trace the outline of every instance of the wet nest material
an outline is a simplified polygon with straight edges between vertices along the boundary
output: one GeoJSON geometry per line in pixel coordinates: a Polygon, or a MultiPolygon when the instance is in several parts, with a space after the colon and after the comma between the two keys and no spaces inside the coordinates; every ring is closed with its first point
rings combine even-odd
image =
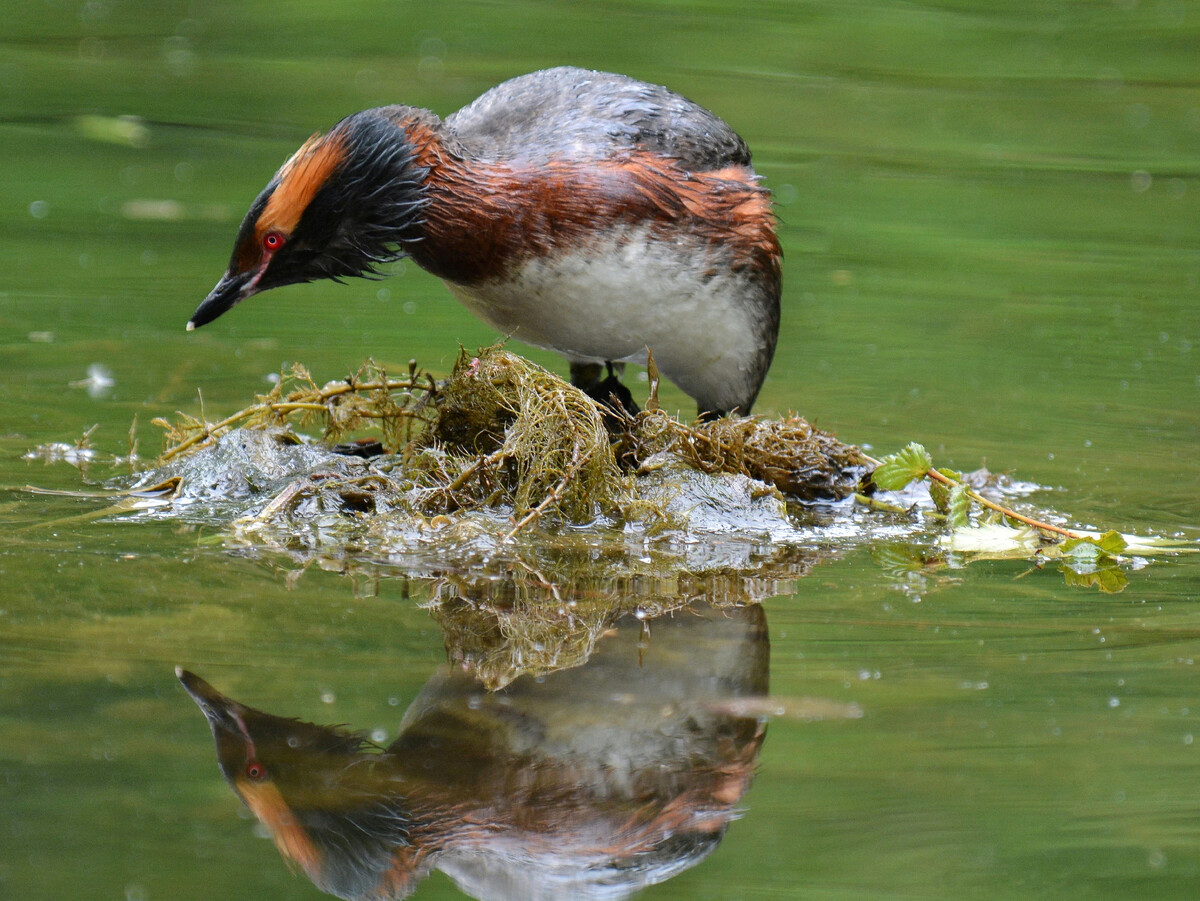
{"type": "MultiPolygon", "coordinates": [[[[335,529],[331,516],[355,523],[355,532],[444,531],[447,540],[501,518],[507,525],[499,539],[508,540],[537,524],[553,527],[636,522],[664,527],[686,526],[687,511],[703,509],[711,520],[721,518],[720,504],[725,496],[769,506],[783,520],[786,501],[831,502],[850,496],[867,464],[861,452],[793,415],[782,419],[737,418],[684,423],[658,409],[653,368],[648,409],[634,416],[607,417],[594,401],[552,373],[498,346],[461,354],[449,379],[440,384],[411,363],[406,376],[393,378],[372,362],[348,379],[319,386],[304,367],[296,366],[251,406],[216,423],[180,414],[175,421],[155,420],[167,431],[159,469],[141,480],[179,478],[182,494],[217,502],[229,494],[231,456],[255,470],[240,480],[268,497],[234,525],[263,532],[277,525],[295,534],[299,522],[335,529]],[[322,428],[321,445],[334,446],[367,432],[383,453],[366,461],[355,458],[356,444],[313,458],[292,430],[317,424],[322,428]],[[295,447],[280,461],[280,448],[295,447]]],[[[728,526],[736,528],[745,509],[730,509],[728,526]]]]}

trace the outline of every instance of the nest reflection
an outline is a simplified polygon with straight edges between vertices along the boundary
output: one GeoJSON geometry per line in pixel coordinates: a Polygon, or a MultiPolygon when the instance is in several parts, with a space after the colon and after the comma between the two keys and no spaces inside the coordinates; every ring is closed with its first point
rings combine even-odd
{"type": "Polygon", "coordinates": [[[695,865],[716,849],[750,784],[766,728],[755,701],[767,694],[769,643],[764,611],[757,605],[721,609],[702,603],[650,620],[631,614],[617,616],[585,662],[572,669],[514,678],[499,691],[488,691],[463,667],[447,666],[432,677],[404,716],[397,739],[381,750],[356,734],[260,712],[227,698],[198,677],[182,671],[179,676],[210,722],[223,773],[237,794],[271,833],[280,852],[323,890],[344,898],[405,898],[432,869],[440,869],[474,898],[620,898],[695,865]]]}

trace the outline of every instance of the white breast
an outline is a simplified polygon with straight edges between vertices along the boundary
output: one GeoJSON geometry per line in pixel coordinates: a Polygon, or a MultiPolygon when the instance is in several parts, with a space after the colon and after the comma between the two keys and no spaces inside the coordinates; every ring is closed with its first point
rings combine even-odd
{"type": "Polygon", "coordinates": [[[497,330],[525,342],[559,352],[573,362],[627,361],[645,363],[649,347],[661,372],[707,409],[728,409],[744,402],[757,386],[757,362],[770,339],[761,288],[744,275],[722,269],[698,241],[671,243],[651,239],[645,229],[632,229],[577,250],[530,261],[513,274],[469,287],[446,283],[465,306],[497,330]]]}

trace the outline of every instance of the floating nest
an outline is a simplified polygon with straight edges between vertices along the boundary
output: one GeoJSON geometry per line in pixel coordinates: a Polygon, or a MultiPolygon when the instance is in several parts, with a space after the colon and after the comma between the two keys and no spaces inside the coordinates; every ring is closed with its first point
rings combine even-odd
{"type": "Polygon", "coordinates": [[[668,516],[661,489],[648,494],[639,488],[664,472],[738,477],[755,482],[748,496],[815,503],[837,501],[851,494],[868,463],[860,451],[793,415],[781,419],[731,418],[686,424],[660,410],[656,398],[657,377],[651,366],[651,396],[644,412],[616,417],[554,374],[498,346],[460,355],[449,379],[441,384],[411,363],[407,375],[395,379],[372,361],[348,379],[319,386],[304,367],[297,365],[253,405],[214,424],[182,414],[173,422],[156,420],[166,431],[161,476],[177,475],[180,462],[202,450],[252,432],[272,434],[281,443],[297,442],[291,430],[320,423],[323,443],[347,453],[358,453],[361,445],[344,443],[366,431],[376,457],[368,471],[328,464],[291,481],[247,521],[260,524],[302,508],[368,514],[404,508],[440,527],[474,512],[502,510],[511,518],[506,540],[541,520],[570,525],[668,516]]]}
{"type": "Polygon", "coordinates": [[[1197,552],[1193,541],[1066,529],[1059,514],[1023,513],[1008,505],[1040,487],[935,468],[929,453],[916,443],[876,461],[795,415],[682,422],[659,409],[653,360],[646,409],[633,416],[602,407],[555,375],[498,346],[460,355],[449,378],[441,383],[413,363],[397,378],[370,361],[348,378],[320,385],[298,364],[253,404],[217,422],[180,413],[173,421],[155,420],[165,431],[163,452],[154,469],[116,490],[84,493],[117,501],[105,513],[147,515],[215,524],[221,533],[211,539],[248,556],[266,555],[298,577],[310,566],[346,573],[369,588],[383,570],[434,582],[434,613],[449,623],[482,602],[495,614],[491,627],[463,632],[455,656],[500,684],[515,671],[513,662],[492,655],[496,636],[525,636],[517,656],[536,670],[579,655],[631,599],[648,610],[659,589],[686,577],[718,578],[692,589],[717,604],[724,578],[772,582],[798,574],[792,550],[818,548],[817,558],[844,551],[847,543],[921,535],[921,544],[887,560],[907,580],[974,559],[1020,559],[1059,566],[1070,583],[1119,592],[1128,581],[1124,571],[1153,554],[1197,552]],[[547,625],[565,620],[572,641],[557,644],[544,638],[547,625]],[[507,583],[523,585],[521,597],[492,599],[486,592],[507,583]],[[521,630],[509,616],[520,607],[537,613],[521,630]],[[303,437],[317,425],[320,439],[303,437]]]}
{"type": "MultiPolygon", "coordinates": [[[[463,574],[439,579],[424,606],[442,629],[448,657],[453,663],[474,674],[489,691],[502,688],[522,674],[538,676],[585,663],[595,646],[622,616],[632,615],[643,622],[649,644],[655,619],[703,605],[726,611],[753,605],[787,591],[814,566],[832,554],[828,551],[783,547],[753,564],[753,578],[741,570],[718,569],[706,572],[678,571],[668,576],[584,577],[562,582],[568,589],[546,582],[541,574],[514,572],[510,579],[496,580],[463,574]]],[[[551,578],[561,579],[561,574],[551,571],[551,578]]]]}

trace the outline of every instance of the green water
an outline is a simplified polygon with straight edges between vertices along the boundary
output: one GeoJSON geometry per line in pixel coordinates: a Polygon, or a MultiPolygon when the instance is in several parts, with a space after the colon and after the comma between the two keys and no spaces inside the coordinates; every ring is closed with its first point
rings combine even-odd
{"type": "MultiPolygon", "coordinates": [[[[1053,489],[1036,499],[1083,524],[1197,538],[1200,520],[1200,9],[1186,2],[814,3],[399,4],[133,3],[6,3],[0,64],[0,486],[81,487],[75,468],[21,459],[32,446],[92,433],[96,447],[123,454],[134,415],[144,456],[159,446],[150,419],[180,409],[213,417],[239,408],[285,362],[302,359],[320,379],[338,378],[367,358],[447,370],[457,350],[494,337],[411,264],[388,282],[299,286],[271,292],[191,335],[182,326],[224,267],[241,212],[280,162],[310,133],[359,108],[400,101],[448,113],[507,76],[562,62],[614,70],[669,85],[722,114],[747,140],[778,204],[785,255],[784,331],[758,410],[795,411],[881,453],[920,439],[943,465],[1004,469],[1053,489]],[[94,397],[77,386],[93,363],[107,367],[114,384],[94,397]]],[[[1068,588],[1058,572],[1003,562],[919,574],[895,572],[878,548],[860,547],[822,563],[765,602],[772,696],[803,710],[802,698],[858,705],[863,717],[813,722],[787,715],[771,720],[739,818],[704,862],[645,892],[647,898],[1194,898],[1200,877],[1200,561],[1154,561],[1115,596],[1068,588]]],[[[288,579],[282,560],[226,550],[212,526],[85,518],[96,502],[11,491],[0,497],[0,896],[18,898],[319,898],[320,892],[283,864],[220,778],[205,723],[172,674],[181,663],[240,700],[276,714],[398,735],[402,713],[446,661],[441,629],[418,604],[437,588],[389,567],[341,575],[334,560],[288,579]]],[[[462,897],[438,872],[417,889],[418,898],[462,897]]],[[[691,408],[672,388],[666,405],[691,408]]]]}

